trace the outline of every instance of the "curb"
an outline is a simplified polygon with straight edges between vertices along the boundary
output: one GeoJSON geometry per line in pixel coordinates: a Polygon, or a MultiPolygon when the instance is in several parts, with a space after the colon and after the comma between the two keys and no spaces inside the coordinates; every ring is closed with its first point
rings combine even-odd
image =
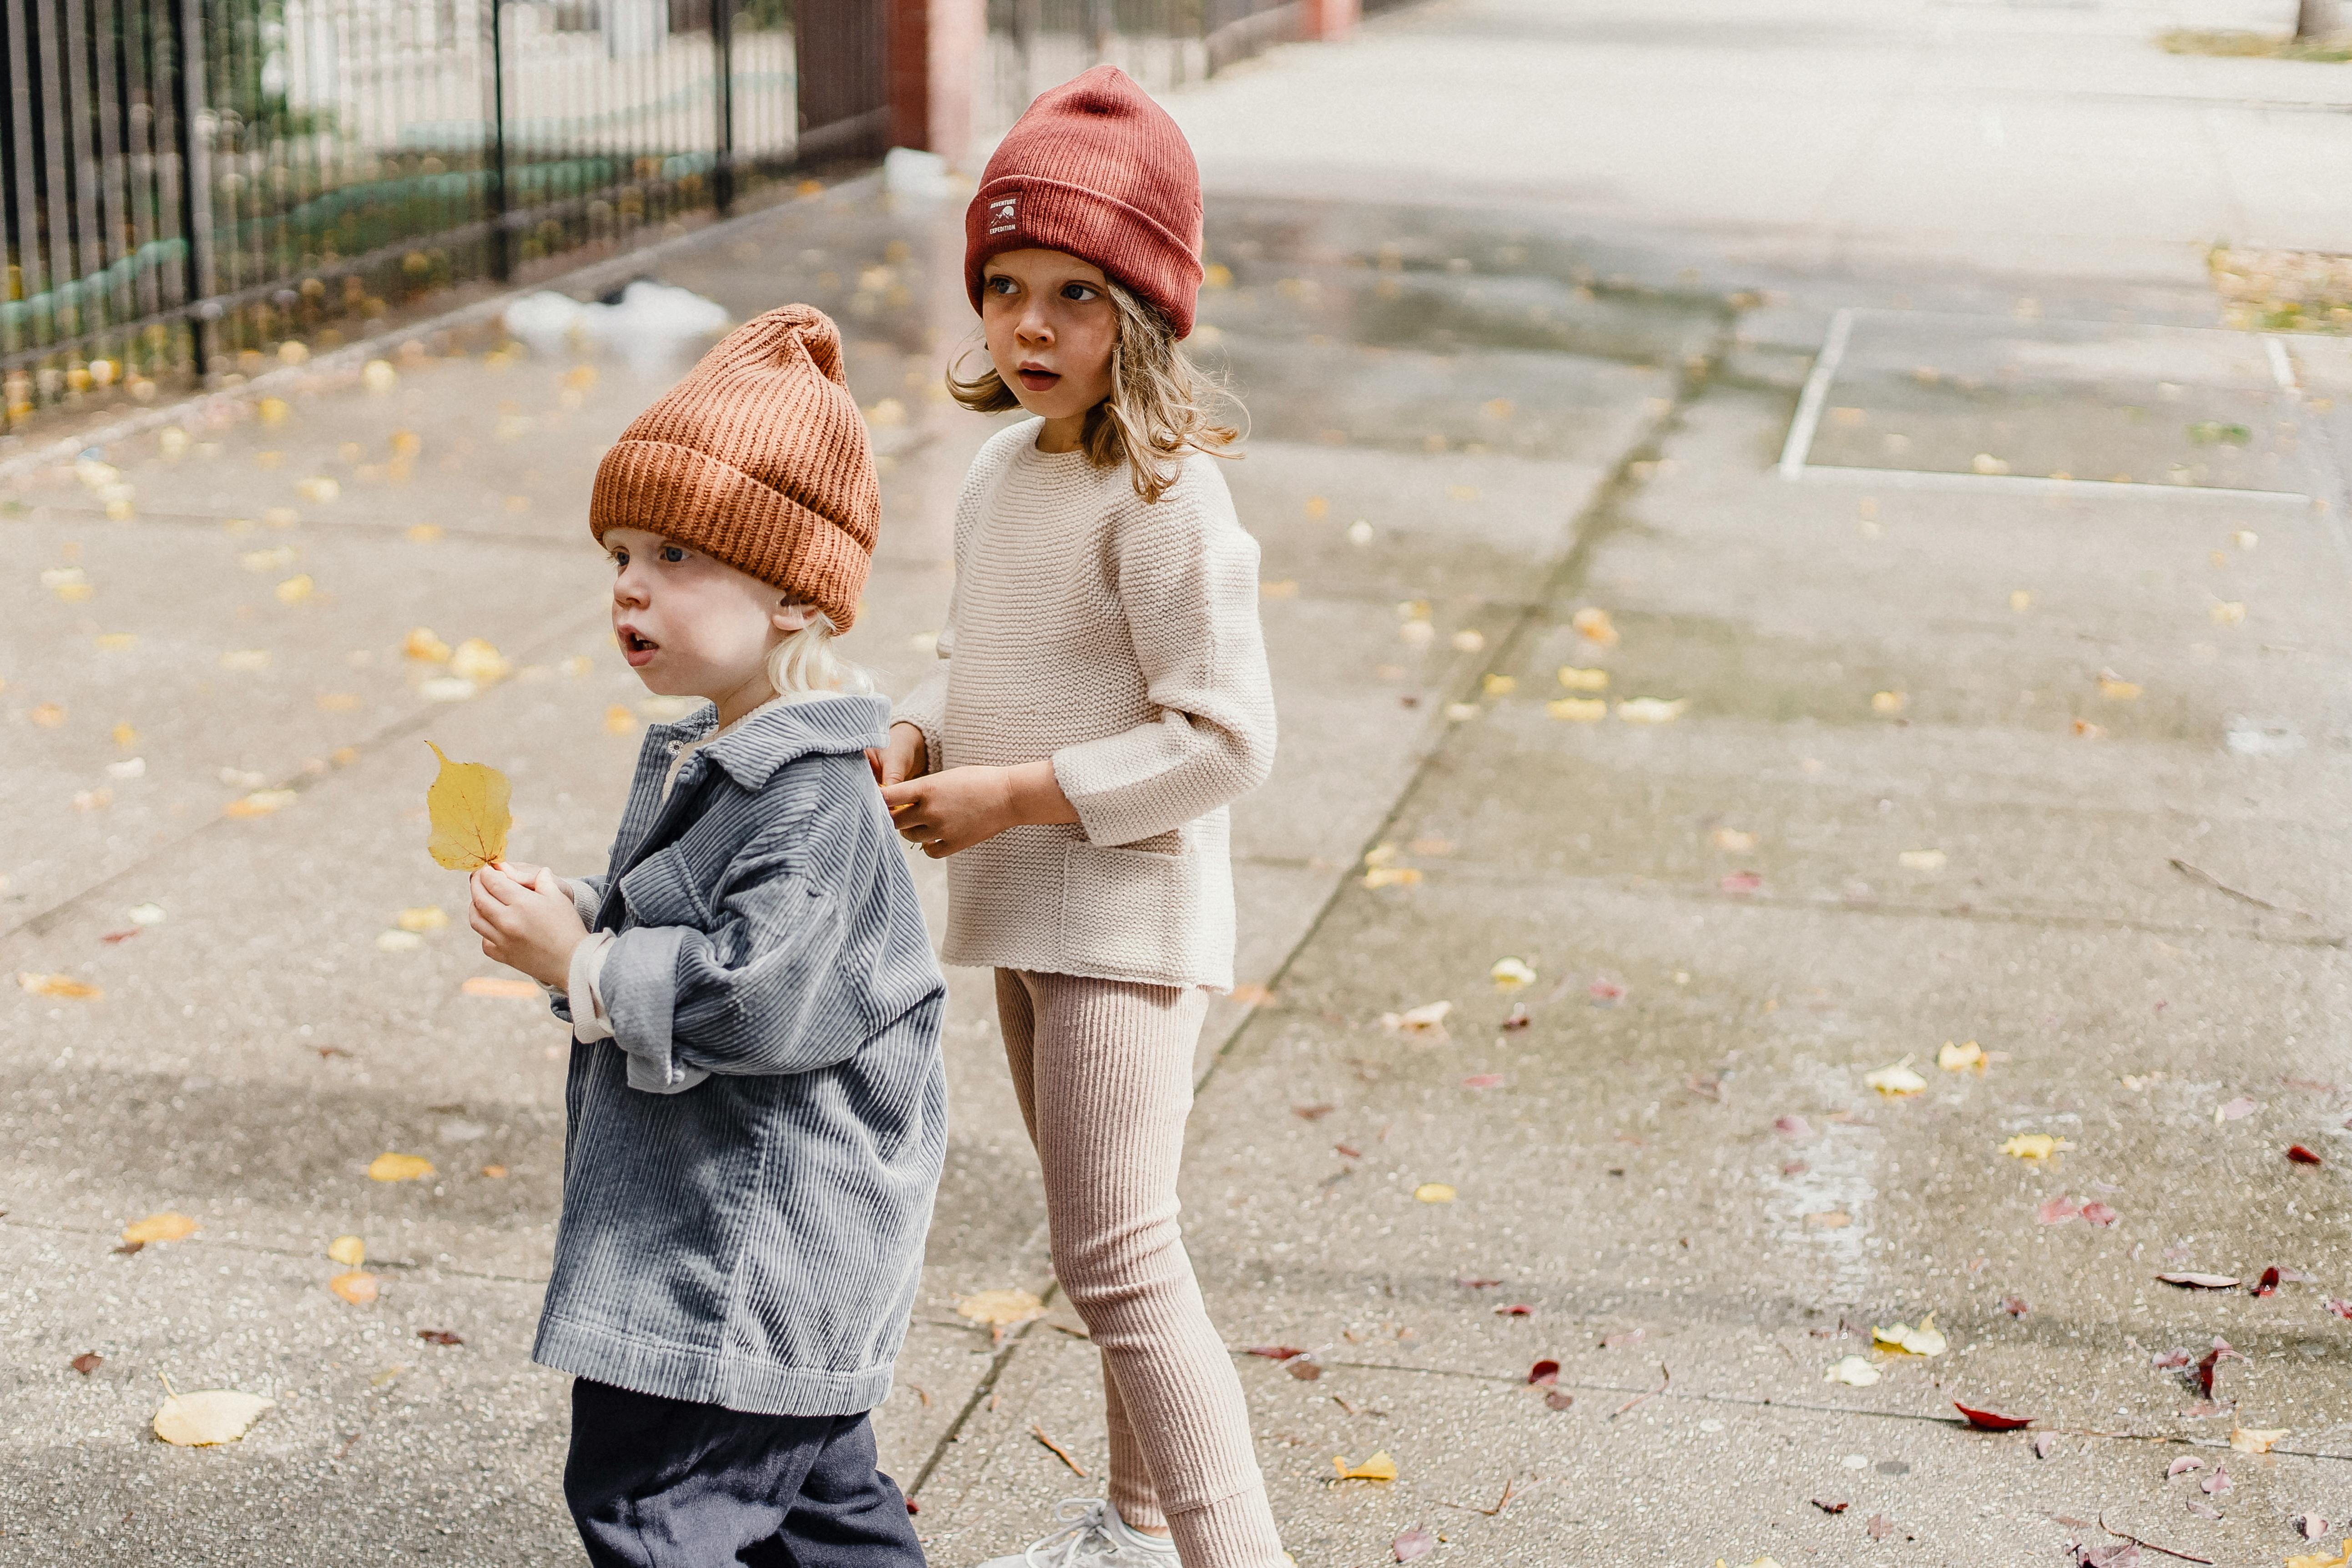
{"type": "Polygon", "coordinates": [[[307,389],[323,376],[356,371],[373,359],[391,358],[400,343],[434,332],[469,327],[501,316],[509,304],[529,292],[603,289],[665,258],[730,237],[799,203],[838,194],[879,194],[881,178],[877,169],[803,195],[792,195],[756,209],[595,261],[527,287],[511,287],[489,297],[318,355],[302,363],[267,372],[232,388],[194,394],[172,403],[137,411],[79,434],[11,450],[10,446],[32,437],[0,438],[0,480],[16,480],[48,465],[69,462],[88,448],[100,447],[171,425],[213,421],[228,410],[268,395],[307,389]]]}

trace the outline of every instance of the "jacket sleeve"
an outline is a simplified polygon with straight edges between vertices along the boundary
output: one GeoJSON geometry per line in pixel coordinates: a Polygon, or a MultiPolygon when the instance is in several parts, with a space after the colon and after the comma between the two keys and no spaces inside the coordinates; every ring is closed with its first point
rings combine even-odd
{"type": "MultiPolygon", "coordinates": [[[[603,874],[576,878],[558,878],[559,881],[570,898],[583,923],[593,931],[608,879],[603,874]]],[[[576,1026],[577,1022],[571,1009],[568,990],[544,986],[553,1015],[561,1021],[576,1026]]]]}
{"type": "Polygon", "coordinates": [[[791,1074],[835,1066],[858,1051],[871,1033],[866,966],[845,952],[856,911],[853,900],[876,879],[854,868],[872,860],[885,825],[835,820],[862,805],[879,814],[879,803],[844,790],[835,806],[798,813],[770,826],[736,856],[724,875],[715,916],[707,925],[641,925],[620,932],[606,952],[598,983],[618,1047],[632,1057],[632,1080],[676,1087],[697,1069],[729,1075],[791,1074]],[[813,875],[812,846],[850,843],[853,869],[813,875]]]}
{"type": "Polygon", "coordinates": [[[1091,842],[1116,846],[1162,834],[1231,802],[1264,782],[1272,767],[1276,718],[1258,611],[1258,547],[1236,521],[1222,476],[1197,457],[1178,486],[1121,521],[1114,545],[1118,602],[1156,718],[1126,731],[1063,748],[1052,756],[1056,779],[1091,842]]]}

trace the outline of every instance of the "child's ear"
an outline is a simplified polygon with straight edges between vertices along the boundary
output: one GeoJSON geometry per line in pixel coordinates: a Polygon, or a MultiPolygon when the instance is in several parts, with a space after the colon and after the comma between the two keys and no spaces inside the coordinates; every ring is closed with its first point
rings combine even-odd
{"type": "Polygon", "coordinates": [[[814,605],[788,599],[779,604],[772,612],[772,624],[778,629],[788,634],[800,632],[807,627],[814,611],[814,605]]]}

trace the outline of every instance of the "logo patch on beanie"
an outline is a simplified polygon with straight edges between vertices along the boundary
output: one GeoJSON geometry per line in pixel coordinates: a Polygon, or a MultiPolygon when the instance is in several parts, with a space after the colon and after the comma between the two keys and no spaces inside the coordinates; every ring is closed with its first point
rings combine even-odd
{"type": "Polygon", "coordinates": [[[1015,232],[1018,226],[1016,214],[1017,194],[990,199],[988,213],[989,224],[988,232],[991,236],[1015,232]]]}

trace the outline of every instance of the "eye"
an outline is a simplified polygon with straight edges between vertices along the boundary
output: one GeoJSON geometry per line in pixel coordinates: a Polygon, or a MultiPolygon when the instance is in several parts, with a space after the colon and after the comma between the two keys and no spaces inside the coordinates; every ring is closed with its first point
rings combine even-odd
{"type": "Polygon", "coordinates": [[[616,571],[625,569],[629,562],[628,554],[625,549],[614,548],[607,553],[616,571]]]}
{"type": "Polygon", "coordinates": [[[1013,279],[1003,274],[994,274],[985,278],[983,284],[984,291],[1000,295],[1008,295],[1014,291],[1016,286],[1013,279]]]}
{"type": "Polygon", "coordinates": [[[1065,285],[1060,292],[1062,298],[1076,302],[1085,302],[1100,297],[1098,291],[1092,286],[1083,282],[1074,281],[1065,285]]]}
{"type": "Polygon", "coordinates": [[[661,547],[659,558],[666,563],[682,563],[687,557],[687,552],[680,547],[671,544],[661,547]]]}

